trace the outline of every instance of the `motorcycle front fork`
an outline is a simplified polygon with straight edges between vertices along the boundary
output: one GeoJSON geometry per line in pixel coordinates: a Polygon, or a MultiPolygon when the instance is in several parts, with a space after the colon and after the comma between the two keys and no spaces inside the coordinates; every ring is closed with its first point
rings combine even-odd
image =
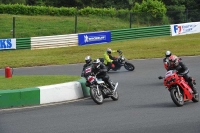
{"type": "Polygon", "coordinates": [[[97,84],[97,94],[100,95],[99,86],[97,84]]]}
{"type": "Polygon", "coordinates": [[[179,98],[182,94],[181,94],[179,86],[178,85],[176,86],[178,93],[179,98]]]}

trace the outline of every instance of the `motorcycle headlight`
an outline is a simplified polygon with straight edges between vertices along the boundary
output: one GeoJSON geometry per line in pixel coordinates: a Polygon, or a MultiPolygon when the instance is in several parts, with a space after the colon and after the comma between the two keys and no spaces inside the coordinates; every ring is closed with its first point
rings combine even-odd
{"type": "Polygon", "coordinates": [[[122,56],[121,59],[124,60],[126,59],[122,56]]]}

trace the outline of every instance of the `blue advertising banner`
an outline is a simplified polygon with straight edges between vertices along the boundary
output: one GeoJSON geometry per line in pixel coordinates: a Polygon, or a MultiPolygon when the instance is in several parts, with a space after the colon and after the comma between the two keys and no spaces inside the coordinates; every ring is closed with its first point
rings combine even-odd
{"type": "Polygon", "coordinates": [[[96,32],[84,33],[78,34],[78,44],[81,45],[95,44],[106,43],[111,42],[111,32],[109,31],[104,31],[102,32],[96,32]]]}
{"type": "Polygon", "coordinates": [[[16,49],[16,39],[0,39],[0,50],[5,49],[16,49]]]}

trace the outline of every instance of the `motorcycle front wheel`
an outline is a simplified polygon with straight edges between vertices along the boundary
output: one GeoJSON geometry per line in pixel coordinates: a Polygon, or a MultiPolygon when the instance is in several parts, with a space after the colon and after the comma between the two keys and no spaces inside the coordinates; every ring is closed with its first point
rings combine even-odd
{"type": "Polygon", "coordinates": [[[135,66],[133,64],[126,62],[125,61],[124,68],[129,71],[133,71],[135,68],[135,66]]]}
{"type": "Polygon", "coordinates": [[[94,86],[90,88],[90,95],[93,100],[95,103],[100,105],[101,104],[102,104],[104,99],[102,94],[100,90],[96,87],[94,87],[94,86]]]}
{"type": "Polygon", "coordinates": [[[180,107],[184,105],[184,99],[182,94],[180,94],[180,97],[176,88],[172,88],[170,91],[170,94],[173,101],[178,107],[180,107]]]}

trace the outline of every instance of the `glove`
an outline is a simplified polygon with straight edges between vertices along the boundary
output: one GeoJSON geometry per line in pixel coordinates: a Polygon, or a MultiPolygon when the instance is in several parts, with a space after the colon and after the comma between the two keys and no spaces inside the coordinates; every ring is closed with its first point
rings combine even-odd
{"type": "Polygon", "coordinates": [[[117,50],[118,53],[121,54],[122,54],[122,51],[121,50],[117,50]]]}

